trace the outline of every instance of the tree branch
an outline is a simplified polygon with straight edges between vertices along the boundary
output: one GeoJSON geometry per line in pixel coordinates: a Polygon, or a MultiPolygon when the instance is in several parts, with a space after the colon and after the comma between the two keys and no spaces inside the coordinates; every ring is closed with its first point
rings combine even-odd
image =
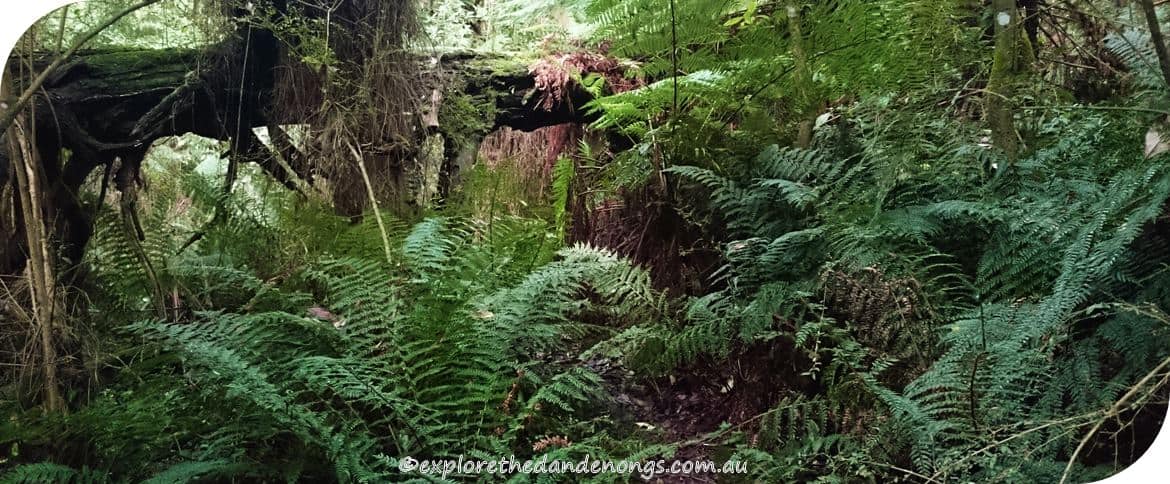
{"type": "Polygon", "coordinates": [[[147,6],[157,3],[162,0],[145,0],[121,11],[116,14],[85,34],[64,53],[59,56],[48,66],[27,86],[22,94],[13,105],[8,106],[0,120],[0,132],[6,132],[17,116],[28,104],[35,94],[52,74],[68,59],[87,43],[107,28],[131,13],[147,6]]]}
{"type": "Polygon", "coordinates": [[[1156,13],[1155,6],[1152,0],[1140,0],[1141,6],[1145,14],[1153,45],[1157,56],[1164,81],[1170,86],[1170,58],[1156,13]]]}

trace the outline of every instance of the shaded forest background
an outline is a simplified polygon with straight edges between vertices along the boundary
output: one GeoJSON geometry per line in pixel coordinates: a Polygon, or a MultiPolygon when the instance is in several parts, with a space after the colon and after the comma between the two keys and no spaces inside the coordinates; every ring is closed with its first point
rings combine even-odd
{"type": "MultiPolygon", "coordinates": [[[[1163,424],[1170,373],[1170,223],[1166,211],[1170,190],[1170,59],[1163,33],[1170,12],[1151,0],[144,0],[93,0],[56,11],[32,26],[8,61],[0,91],[0,355],[0,482],[405,481],[402,458],[706,459],[747,463],[748,475],[656,476],[654,480],[717,482],[1088,482],[1117,473],[1140,457],[1163,424]]],[[[609,474],[571,479],[638,480],[638,476],[609,474]]],[[[497,477],[456,474],[446,480],[491,480],[497,477]]]]}

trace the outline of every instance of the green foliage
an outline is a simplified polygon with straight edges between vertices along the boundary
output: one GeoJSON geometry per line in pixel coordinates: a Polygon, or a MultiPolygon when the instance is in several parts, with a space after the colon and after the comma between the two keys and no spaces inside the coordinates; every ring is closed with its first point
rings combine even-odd
{"type": "MultiPolygon", "coordinates": [[[[557,160],[553,170],[553,185],[552,190],[554,209],[555,226],[559,238],[564,239],[570,216],[571,188],[575,173],[575,161],[569,157],[562,157],[557,160]]],[[[583,147],[588,147],[583,142],[583,147]]]]}
{"type": "Polygon", "coordinates": [[[444,51],[477,50],[491,52],[529,52],[565,45],[588,32],[588,26],[583,21],[581,13],[585,0],[436,0],[422,3],[419,13],[423,32],[418,42],[420,48],[444,51]]]}
{"type": "MultiPolygon", "coordinates": [[[[924,374],[905,388],[903,397],[879,389],[878,393],[898,416],[918,431],[912,454],[919,468],[945,475],[970,470],[948,462],[960,459],[992,437],[979,435],[986,428],[1019,428],[1023,423],[1091,413],[1120,397],[1120,390],[1132,386],[1151,363],[1167,356],[1163,350],[1141,345],[1132,349],[1150,358],[1141,363],[1123,364],[1113,370],[1099,361],[1101,353],[1116,351],[1117,331],[1143,333],[1142,341],[1162,347],[1165,335],[1157,318],[1098,314],[1099,300],[1165,305],[1159,296],[1151,300],[1146,289],[1160,286],[1162,269],[1145,261],[1127,261],[1143,228],[1158,215],[1170,194],[1170,181],[1159,165],[1120,172],[1108,183],[1060,212],[1074,214],[1061,222],[1070,227],[1061,239],[1030,239],[1055,246],[1056,260],[1024,259],[1002,265],[1052,264],[1057,275],[1033,291],[1046,295],[1035,301],[989,299],[958,317],[948,328],[943,341],[949,350],[924,374]],[[1116,277],[1117,263],[1151,278],[1143,289],[1116,277]],[[1085,328],[1086,318],[1105,319],[1085,328]],[[955,443],[940,452],[939,442],[955,443]]],[[[1015,445],[1028,447],[1033,459],[1059,459],[1069,442],[1059,438],[1060,428],[1019,439],[1015,445]]],[[[1043,471],[1014,463],[982,471],[988,479],[997,473],[1023,473],[1034,479],[1060,479],[1058,474],[1027,474],[1043,471]]],[[[984,459],[1003,459],[998,447],[987,454],[965,459],[962,465],[978,468],[984,459]]],[[[1030,205],[1026,213],[1044,217],[1042,206],[1030,205]]],[[[1030,250],[1015,253],[1030,257],[1030,250]]],[[[1002,252],[991,252],[988,256],[1003,256],[1002,252]]]]}
{"type": "Polygon", "coordinates": [[[1164,110],[1170,107],[1170,97],[1168,97],[1164,78],[1159,67],[1157,56],[1149,32],[1143,28],[1136,27],[1136,25],[1145,25],[1145,20],[1140,12],[1135,11],[1127,15],[1123,15],[1122,19],[1135,27],[1125,28],[1117,32],[1111,32],[1104,40],[1104,45],[1124,63],[1132,72],[1132,79],[1137,88],[1132,98],[1151,108],[1164,110]]]}
{"type": "Polygon", "coordinates": [[[466,50],[472,47],[476,43],[472,26],[476,19],[475,11],[465,7],[465,0],[440,0],[428,2],[425,9],[420,9],[419,13],[422,19],[424,41],[437,49],[448,50],[466,50]]]}
{"type": "MultiPolygon", "coordinates": [[[[220,3],[210,0],[169,0],[135,11],[100,33],[86,45],[92,47],[112,47],[145,49],[187,47],[211,44],[220,40],[227,24],[220,14],[220,3]]],[[[66,48],[81,37],[117,13],[135,3],[128,0],[87,0],[60,9],[42,18],[31,28],[32,38],[38,48],[50,51],[58,51],[59,40],[66,48]]]]}
{"type": "Polygon", "coordinates": [[[6,484],[17,484],[51,482],[60,483],[95,484],[109,482],[103,476],[87,469],[79,470],[68,467],[50,463],[38,463],[19,466],[4,474],[0,481],[6,484]]]}
{"type": "Polygon", "coordinates": [[[711,2],[700,0],[675,1],[675,21],[662,10],[665,3],[653,0],[622,1],[594,0],[587,11],[598,24],[594,36],[612,43],[612,52],[621,57],[640,60],[635,70],[637,75],[656,80],[645,87],[599,99],[590,106],[602,116],[595,124],[596,128],[617,129],[640,138],[656,133],[668,143],[684,140],[690,149],[702,147],[711,137],[722,134],[727,123],[738,124],[744,132],[740,136],[775,134],[775,118],[790,115],[795,96],[804,96],[816,106],[844,96],[876,93],[903,92],[951,77],[966,55],[961,49],[967,34],[954,24],[955,6],[932,1],[890,2],[844,1],[807,4],[801,1],[803,28],[814,84],[812,93],[797,93],[792,78],[793,61],[784,2],[711,2]],[[675,118],[668,130],[655,126],[652,120],[669,111],[675,118]],[[674,112],[675,97],[685,111],[674,112]],[[673,49],[678,48],[676,72],[673,49]]]}
{"type": "MultiPolygon", "coordinates": [[[[731,238],[723,252],[728,263],[717,275],[727,288],[690,301],[682,328],[634,327],[613,341],[630,363],[663,373],[706,357],[721,362],[739,349],[786,340],[807,351],[806,375],[823,380],[826,390],[811,401],[837,409],[827,423],[806,413],[794,419],[800,431],[786,430],[792,445],[764,450],[742,443],[739,456],[755,461],[769,479],[805,479],[826,473],[877,476],[891,471],[866,465],[908,455],[914,472],[937,478],[1058,481],[1084,427],[1169,354],[1161,314],[1132,309],[1165,305],[1164,243],[1153,227],[1170,197],[1170,175],[1158,161],[1134,161],[1135,142],[1117,144],[1129,121],[1089,116],[1081,118],[1056,117],[1045,122],[1060,125],[1059,136],[1014,167],[984,177],[962,175],[980,156],[977,148],[953,147],[928,164],[902,166],[882,149],[884,133],[862,128],[862,153],[841,159],[831,152],[769,148],[749,163],[724,163],[721,170],[679,165],[668,170],[709,194],[703,204],[723,221],[731,238]],[[890,425],[862,430],[843,428],[842,417],[851,414],[890,419],[890,425]],[[807,465],[809,454],[830,459],[819,471],[807,465]],[[885,452],[866,442],[885,442],[885,452]],[[1130,352],[1144,359],[1116,358],[1130,352]]],[[[1081,469],[1081,476],[1099,475],[1100,469],[1081,469]]],[[[901,135],[903,148],[916,142],[901,135]]]]}
{"type": "MultiPolygon", "coordinates": [[[[1142,157],[1140,136],[1168,99],[1147,34],[1137,27],[1111,34],[1105,42],[1131,70],[1139,106],[1051,107],[1068,96],[1047,87],[1019,90],[1013,130],[1023,144],[1017,160],[991,149],[984,130],[986,47],[957,18],[962,2],[841,0],[833,2],[663,0],[436,2],[423,4],[424,44],[443,49],[557,49],[556,27],[577,27],[575,12],[586,12],[596,40],[630,70],[632,90],[602,96],[615,78],[586,77],[594,129],[631,146],[616,154],[583,142],[579,154],[558,159],[537,195],[513,159],[465,170],[446,207],[417,220],[384,213],[391,248],[387,263],[378,223],[340,219],[324,204],[287,193],[260,173],[244,171],[232,196],[224,195],[217,145],[198,161],[155,148],[137,210],[102,210],[89,249],[88,324],[100,349],[81,352],[95,377],[66,416],[17,409],[5,424],[0,448],[16,449],[2,482],[257,480],[394,481],[399,458],[645,458],[692,455],[745,461],[760,482],[884,482],[897,480],[1022,482],[1085,481],[1113,474],[1141,452],[1140,431],[1163,406],[1165,365],[1170,364],[1170,250],[1164,209],[1170,205],[1170,174],[1161,156],[1142,157]],[[641,260],[679,260],[702,253],[713,265],[702,288],[681,296],[650,276],[670,267],[642,267],[611,250],[565,240],[606,215],[592,209],[619,199],[647,203],[663,226],[644,227],[675,259],[633,254],[641,260]],[[730,408],[727,422],[682,435],[704,424],[673,405],[702,399],[730,408]],[[630,416],[664,428],[678,443],[633,428],[630,416]],[[713,377],[735,370],[739,382],[707,394],[713,377]],[[809,75],[794,76],[801,50],[807,56],[809,75]],[[802,141],[813,113],[811,147],[802,141]]],[[[460,150],[469,148],[490,126],[491,91],[475,97],[449,92],[440,115],[460,150]]],[[[294,55],[329,65],[328,45],[304,43],[294,55]]],[[[283,25],[300,36],[322,37],[321,23],[283,25]]]]}
{"type": "MultiPolygon", "coordinates": [[[[112,382],[78,411],[59,420],[22,420],[4,443],[38,447],[40,438],[64,428],[65,442],[85,448],[92,461],[57,456],[60,462],[91,467],[114,478],[166,482],[257,477],[287,480],[383,481],[399,479],[396,458],[531,455],[533,442],[546,435],[565,435],[593,454],[625,455],[633,443],[605,436],[608,431],[627,432],[599,418],[599,403],[610,399],[602,378],[576,359],[556,356],[567,346],[580,348],[612,330],[598,322],[657,315],[661,301],[646,272],[606,250],[580,245],[563,249],[545,221],[500,216],[485,222],[457,217],[429,218],[413,225],[391,223],[394,267],[385,264],[379,234],[365,224],[348,226],[328,216],[285,218],[316,213],[292,198],[271,194],[252,199],[253,179],[245,176],[237,193],[225,200],[199,174],[159,185],[146,201],[151,222],[143,246],[167,295],[167,310],[161,318],[148,316],[152,294],[134,243],[115,214],[103,215],[91,254],[104,296],[99,315],[128,318],[103,324],[122,345],[117,351],[126,356],[112,382]],[[217,199],[230,208],[230,217],[185,251],[176,253],[184,234],[174,228],[189,222],[196,225],[213,212],[217,199]],[[242,258],[262,245],[273,260],[242,258]]],[[[5,475],[14,482],[79,480],[89,474],[45,462],[19,467],[5,475]]]]}

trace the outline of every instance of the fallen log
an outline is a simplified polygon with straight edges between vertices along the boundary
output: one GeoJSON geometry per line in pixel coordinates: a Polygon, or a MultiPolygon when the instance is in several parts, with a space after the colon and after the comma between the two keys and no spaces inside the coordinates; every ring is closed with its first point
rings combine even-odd
{"type": "MultiPolygon", "coordinates": [[[[68,262],[78,263],[92,231],[90,216],[97,207],[84,207],[79,196],[80,187],[93,171],[103,166],[116,171],[116,188],[124,190],[138,178],[138,167],[151,144],[161,138],[189,133],[231,142],[231,156],[258,164],[291,189],[299,185],[252,133],[252,128],[302,124],[303,120],[282,118],[272,110],[275,75],[283,51],[271,34],[259,32],[248,43],[239,38],[205,49],[120,50],[109,49],[81,51],[50,75],[33,101],[38,149],[44,168],[51,209],[59,216],[54,236],[68,262]],[[246,57],[242,44],[251,46],[246,57]]],[[[535,82],[526,64],[501,57],[462,53],[434,57],[418,55],[419,70],[434,84],[426,92],[440,93],[437,117],[419,134],[440,133],[446,145],[443,162],[446,166],[489,133],[504,126],[527,131],[558,124],[589,122],[582,107],[591,97],[583,90],[572,91],[565,102],[551,109],[541,108],[535,82]],[[480,118],[469,122],[465,117],[480,118]]],[[[311,180],[314,169],[310,160],[292,160],[288,163],[302,180],[311,180]]],[[[52,59],[47,56],[32,61],[34,71],[45,67],[52,59]]],[[[284,155],[297,152],[284,142],[277,149],[284,155]]],[[[0,273],[12,273],[18,267],[0,267],[0,273]]],[[[5,159],[0,157],[0,172],[7,172],[5,159]]],[[[21,251],[10,243],[2,251],[21,251]]],[[[432,99],[419,99],[420,106],[432,99]]],[[[13,58],[9,68],[21,60],[13,58]]],[[[409,159],[391,166],[403,166],[409,159]]]]}

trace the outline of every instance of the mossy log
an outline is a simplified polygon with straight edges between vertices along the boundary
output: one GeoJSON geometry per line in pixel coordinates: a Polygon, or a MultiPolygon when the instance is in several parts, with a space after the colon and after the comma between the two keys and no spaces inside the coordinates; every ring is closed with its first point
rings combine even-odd
{"type": "MultiPolygon", "coordinates": [[[[58,151],[63,148],[82,156],[69,159],[69,164],[77,164],[71,181],[80,182],[93,169],[118,157],[140,151],[159,138],[190,133],[217,139],[235,138],[237,121],[242,130],[279,124],[299,124],[297,119],[271,119],[267,114],[272,88],[270,74],[240,82],[236,59],[191,49],[113,50],[83,52],[52,76],[36,102],[43,151],[58,151]]],[[[441,107],[437,130],[451,138],[483,135],[504,126],[527,131],[558,124],[589,121],[581,108],[590,98],[583,90],[571,94],[570,101],[550,111],[539,108],[533,79],[524,63],[493,57],[460,54],[443,57],[440,70],[451,74],[443,82],[456,92],[444,96],[444,102],[471,104],[476,108],[469,112],[465,106],[441,107]],[[474,115],[483,119],[455,119],[474,115]]]]}
{"type": "MultiPolygon", "coordinates": [[[[260,99],[240,112],[239,72],[222,72],[239,63],[235,59],[215,57],[202,50],[167,49],[163,50],[108,50],[83,52],[50,78],[45,87],[45,95],[38,97],[38,112],[51,114],[52,119],[38,120],[56,130],[77,131],[88,146],[75,146],[79,140],[62,140],[62,148],[90,148],[100,151],[116,151],[149,144],[158,138],[190,133],[217,139],[231,132],[238,114],[247,128],[267,126],[270,121],[264,112],[272,87],[262,82],[246,82],[243,98],[260,99]],[[154,111],[161,106],[165,108],[162,113],[154,111]]],[[[489,132],[504,126],[525,131],[558,124],[589,121],[581,108],[591,97],[582,90],[572,93],[570,101],[551,111],[540,109],[535,91],[535,81],[524,63],[498,57],[457,54],[442,57],[442,69],[456,77],[446,81],[450,86],[459,87],[478,104],[485,106],[490,115],[481,128],[489,132]]],[[[275,120],[283,124],[296,124],[299,120],[275,120]]],[[[445,120],[440,118],[440,131],[445,131],[445,120]]],[[[420,59],[420,63],[429,63],[429,59],[420,59]]]]}
{"type": "MultiPolygon", "coordinates": [[[[37,148],[44,166],[51,208],[59,217],[55,235],[66,259],[79,261],[92,230],[91,215],[97,207],[84,207],[78,195],[82,184],[94,170],[105,166],[119,190],[137,179],[142,157],[156,139],[190,133],[232,142],[232,155],[256,163],[290,188],[298,185],[254,136],[251,128],[302,123],[297,119],[271,119],[274,75],[280,55],[279,46],[269,35],[250,40],[251,52],[246,63],[240,38],[208,49],[120,50],[93,50],[81,52],[51,76],[34,102],[37,148]]],[[[590,98],[585,91],[570,93],[569,102],[551,111],[540,109],[534,81],[524,62],[473,54],[444,55],[439,62],[422,55],[417,62],[435,74],[436,84],[446,86],[436,125],[423,130],[442,134],[449,145],[446,151],[452,159],[490,132],[504,126],[526,130],[570,122],[586,122],[582,107],[590,98]]],[[[310,177],[311,161],[291,163],[302,178],[310,177]]],[[[20,263],[18,256],[9,263],[0,262],[0,273],[12,273],[20,263]]],[[[33,71],[44,67],[51,59],[33,59],[33,71]]],[[[9,72],[16,73],[22,59],[12,58],[9,72]]],[[[7,172],[7,161],[0,153],[0,172],[7,172]]],[[[22,250],[9,244],[1,250],[11,254],[22,250]]]]}

